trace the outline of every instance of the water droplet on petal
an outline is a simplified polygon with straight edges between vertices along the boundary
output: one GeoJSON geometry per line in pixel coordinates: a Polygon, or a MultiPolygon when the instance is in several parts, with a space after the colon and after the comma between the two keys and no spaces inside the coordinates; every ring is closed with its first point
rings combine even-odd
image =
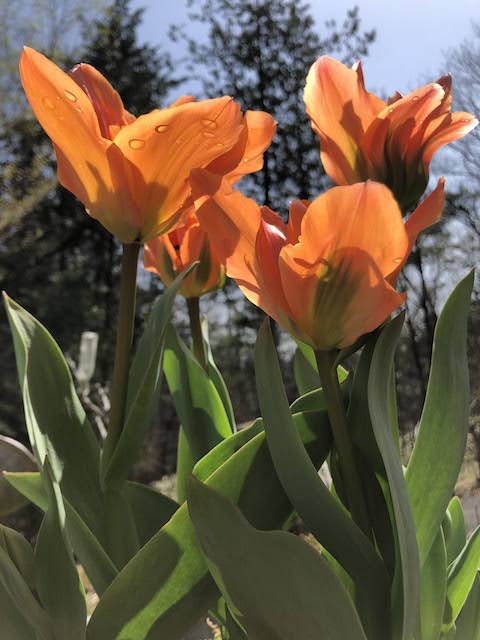
{"type": "Polygon", "coordinates": [[[202,125],[210,129],[216,129],[217,127],[218,126],[216,121],[209,119],[202,119],[201,121],[202,125]]]}
{"type": "Polygon", "coordinates": [[[416,95],[412,97],[412,101],[416,102],[417,101],[419,100],[419,96],[416,95]]]}
{"type": "Polygon", "coordinates": [[[168,125],[164,124],[161,124],[155,127],[155,131],[158,133],[164,133],[167,129],[168,125]]]}
{"type": "Polygon", "coordinates": [[[145,145],[145,141],[140,139],[132,139],[129,141],[129,145],[132,149],[136,150],[140,149],[145,145]]]}
{"type": "Polygon", "coordinates": [[[67,99],[71,102],[76,102],[77,100],[77,96],[71,92],[67,90],[64,90],[64,94],[67,99]]]}
{"type": "Polygon", "coordinates": [[[43,98],[43,103],[46,107],[50,109],[54,109],[55,108],[53,103],[48,97],[44,97],[46,98],[43,98]]]}
{"type": "Polygon", "coordinates": [[[217,144],[216,142],[216,147],[221,148],[223,148],[225,146],[224,143],[218,142],[217,144]]]}
{"type": "Polygon", "coordinates": [[[208,131],[203,131],[203,136],[207,138],[213,138],[215,137],[215,133],[207,130],[208,131]]]}
{"type": "Polygon", "coordinates": [[[246,163],[250,161],[250,158],[246,157],[243,159],[244,164],[245,163],[246,163]]]}
{"type": "Polygon", "coordinates": [[[393,107],[391,107],[388,109],[388,113],[392,113],[394,111],[393,107]]]}
{"type": "Polygon", "coordinates": [[[467,118],[464,118],[459,121],[462,123],[467,124],[471,123],[471,119],[467,118]]]}
{"type": "Polygon", "coordinates": [[[397,257],[399,258],[394,258],[393,262],[397,264],[401,263],[403,259],[402,257],[397,257]]]}

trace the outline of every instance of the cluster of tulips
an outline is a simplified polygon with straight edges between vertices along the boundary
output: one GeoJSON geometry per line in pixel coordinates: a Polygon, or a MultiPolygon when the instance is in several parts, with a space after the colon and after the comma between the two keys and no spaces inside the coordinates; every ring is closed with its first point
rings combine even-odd
{"type": "Polygon", "coordinates": [[[396,281],[420,232],[440,219],[444,201],[444,179],[424,199],[431,158],[440,147],[467,134],[478,122],[471,114],[451,111],[451,80],[448,75],[405,96],[397,93],[386,102],[366,90],[360,63],[349,68],[329,57],[318,58],[308,73],[303,99],[319,140],[322,164],[335,186],[313,200],[293,200],[287,223],[278,213],[243,195],[236,185],[241,178],[262,168],[263,156],[275,134],[276,123],[268,113],[242,110],[230,96],[200,101],[185,95],[169,107],[136,117],[124,109],[120,96],[97,70],[84,63],[65,73],[38,52],[26,47],[20,61],[21,78],[30,106],[55,147],[59,180],[123,246],[119,314],[108,432],[104,441],[96,436],[77,396],[67,364],[50,334],[34,317],[6,296],[35,469],[3,473],[10,486],[45,512],[34,549],[17,531],[0,528],[0,602],[2,637],[6,640],[179,640],[201,617],[212,615],[224,640],[478,640],[480,636],[480,531],[468,537],[461,505],[453,494],[466,446],[469,398],[466,328],[473,274],[461,281],[448,299],[437,323],[427,392],[412,456],[402,464],[396,402],[394,355],[404,319],[399,310],[407,294],[396,290],[396,281]],[[294,368],[299,397],[289,406],[268,319],[262,325],[255,348],[255,370],[261,417],[238,431],[227,388],[213,359],[206,322],[199,314],[199,297],[221,286],[226,276],[233,278],[245,295],[297,341],[294,368]],[[129,478],[157,404],[163,372],[180,418],[176,501],[129,478]],[[147,318],[143,334],[132,351],[137,265],[141,246],[145,268],[159,275],[166,287],[147,318]],[[192,344],[187,347],[169,321],[176,293],[188,299],[192,344]],[[95,611],[88,617],[76,562],[82,565],[100,599],[95,611]],[[332,480],[328,487],[317,472],[327,462],[332,480]],[[298,518],[303,522],[303,536],[290,532],[298,518]]]}

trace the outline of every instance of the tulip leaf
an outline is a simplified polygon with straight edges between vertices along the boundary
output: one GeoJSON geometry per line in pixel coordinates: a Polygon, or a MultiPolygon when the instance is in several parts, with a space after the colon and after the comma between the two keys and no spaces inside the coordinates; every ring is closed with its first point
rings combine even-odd
{"type": "Polygon", "coordinates": [[[304,541],[292,534],[280,531],[269,532],[259,531],[250,525],[239,509],[223,496],[191,477],[188,493],[188,507],[210,570],[230,609],[249,637],[265,640],[276,640],[280,638],[301,638],[305,640],[316,640],[323,637],[333,640],[366,640],[358,615],[349,596],[340,581],[320,554],[304,541]]]}
{"type": "Polygon", "coordinates": [[[393,434],[390,384],[394,353],[403,323],[403,316],[399,315],[384,327],[377,340],[371,362],[368,386],[368,397],[371,422],[378,448],[382,457],[391,497],[399,552],[399,570],[401,574],[401,596],[394,604],[393,627],[393,639],[410,640],[414,637],[420,593],[420,569],[419,552],[416,539],[414,522],[401,462],[393,434]]]}
{"type": "Polygon", "coordinates": [[[130,368],[124,425],[117,444],[113,444],[107,436],[102,457],[102,470],[105,486],[112,490],[121,488],[127,479],[130,470],[136,459],[157,403],[162,374],[162,360],[167,326],[170,320],[172,308],[176,294],[183,280],[196,265],[196,263],[178,276],[156,301],[147,320],[143,334],[140,339],[130,368]]]}
{"type": "Polygon", "coordinates": [[[320,388],[320,381],[315,359],[315,355],[312,348],[297,340],[297,348],[294,355],[293,365],[295,381],[299,394],[303,396],[308,393],[320,388]]]}
{"type": "MultiPolygon", "coordinates": [[[[318,540],[349,574],[366,600],[362,613],[368,620],[367,627],[372,626],[372,638],[385,637],[389,630],[388,601],[389,580],[381,559],[368,539],[353,521],[326,487],[309,457],[293,423],[284,388],[269,322],[267,318],[260,329],[255,350],[255,366],[258,395],[270,452],[281,483],[295,508],[308,528],[318,540]]],[[[329,434],[328,414],[324,411],[319,414],[319,425],[329,434]]]]}
{"type": "Polygon", "coordinates": [[[419,627],[418,640],[438,640],[441,633],[447,586],[447,557],[444,538],[441,528],[422,568],[421,585],[419,627]]]}
{"type": "Polygon", "coordinates": [[[0,524],[0,545],[8,555],[28,585],[31,589],[35,589],[35,561],[33,549],[28,541],[18,532],[0,524]]]}
{"type": "MultiPolygon", "coordinates": [[[[0,470],[17,471],[33,471],[37,469],[35,459],[27,448],[19,442],[11,438],[0,435],[0,470]]],[[[14,512],[26,504],[25,498],[18,492],[0,474],[0,518],[14,512]]]]}
{"type": "MultiPolygon", "coordinates": [[[[87,634],[88,640],[103,640],[110,637],[119,640],[142,640],[146,638],[164,637],[170,640],[180,639],[189,628],[217,602],[219,593],[209,573],[197,542],[185,502],[178,509],[167,524],[146,544],[120,573],[102,598],[89,623],[87,634]]],[[[270,458],[264,432],[257,433],[258,426],[253,425],[247,434],[241,431],[222,442],[197,464],[196,471],[206,473],[212,466],[208,461],[210,457],[220,465],[207,476],[206,483],[226,494],[240,506],[253,525],[267,529],[281,526],[291,514],[291,506],[280,485],[270,458]],[[246,442],[237,450],[229,444],[230,440],[238,442],[246,442]],[[217,448],[223,452],[219,456],[217,448]]],[[[297,415],[298,426],[308,451],[318,465],[328,453],[328,439],[323,430],[313,428],[310,422],[301,420],[302,414],[297,415]]]]}
{"type": "MultiPolygon", "coordinates": [[[[28,623],[23,614],[17,607],[14,601],[0,578],[0,611],[1,629],[2,637],[9,640],[53,640],[52,633],[47,631],[47,635],[36,632],[32,626],[28,623]]],[[[2,561],[0,558],[0,566],[2,561]]]]}
{"type": "Polygon", "coordinates": [[[444,623],[444,628],[448,630],[452,626],[465,603],[478,571],[480,568],[480,527],[478,527],[471,536],[461,553],[449,569],[448,577],[447,596],[447,602],[445,610],[444,623]]]}
{"type": "Polygon", "coordinates": [[[188,442],[190,452],[193,460],[198,461],[220,442],[232,434],[229,417],[219,394],[213,382],[180,338],[174,328],[170,325],[167,330],[164,360],[164,371],[184,433],[188,442]]]}
{"type": "Polygon", "coordinates": [[[31,315],[5,295],[5,304],[13,336],[20,384],[23,394],[26,422],[31,444],[39,465],[43,466],[44,458],[48,455],[55,479],[59,481],[64,495],[99,539],[104,539],[103,515],[103,498],[99,481],[99,447],[95,436],[77,396],[68,366],[58,346],[46,329],[31,315]]]}
{"type": "Polygon", "coordinates": [[[443,521],[442,526],[444,533],[447,552],[447,564],[450,565],[458,556],[464,547],[467,541],[467,534],[464,515],[462,505],[458,497],[454,496],[449,503],[448,508],[443,521]]]}
{"type": "Polygon", "coordinates": [[[469,377],[467,357],[467,320],[473,283],[473,272],[459,283],[448,299],[439,317],[435,331],[429,381],[417,438],[408,466],[406,477],[416,528],[421,560],[423,563],[437,534],[454,489],[463,460],[468,429],[469,401],[469,377]]]}
{"type": "Polygon", "coordinates": [[[146,485],[134,482],[128,482],[125,488],[125,495],[131,506],[139,538],[140,547],[142,546],[164,525],[168,522],[179,506],[175,501],[152,488],[146,485]]]}
{"type": "Polygon", "coordinates": [[[458,640],[480,640],[480,572],[477,572],[471,590],[456,622],[456,629],[458,640]]]}
{"type": "MultiPolygon", "coordinates": [[[[100,543],[73,507],[64,499],[68,537],[74,550],[94,587],[97,594],[101,596],[110,583],[119,572],[100,543]]],[[[45,512],[48,506],[48,496],[39,472],[32,473],[11,473],[5,474],[6,480],[34,504],[45,512]]]]}

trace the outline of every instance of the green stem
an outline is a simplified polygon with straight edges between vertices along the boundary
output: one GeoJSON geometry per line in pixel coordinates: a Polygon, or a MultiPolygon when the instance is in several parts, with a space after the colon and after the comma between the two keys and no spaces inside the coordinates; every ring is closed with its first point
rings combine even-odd
{"type": "Polygon", "coordinates": [[[189,317],[192,341],[192,349],[195,356],[202,368],[206,370],[207,366],[207,362],[204,344],[201,324],[200,311],[199,297],[191,297],[186,299],[189,317]]]}
{"type": "Polygon", "coordinates": [[[105,460],[109,460],[120,437],[123,427],[125,412],[131,349],[133,338],[135,311],[137,266],[140,245],[136,243],[123,244],[120,283],[120,294],[117,333],[114,365],[111,389],[111,406],[108,432],[104,447],[103,456],[105,460]]]}
{"type": "Polygon", "coordinates": [[[354,520],[367,536],[371,539],[371,529],[367,506],[355,459],[353,447],[348,432],[347,421],[340,386],[338,380],[333,352],[317,351],[316,356],[317,365],[327,405],[328,413],[336,448],[339,455],[340,468],[350,511],[354,520]]]}

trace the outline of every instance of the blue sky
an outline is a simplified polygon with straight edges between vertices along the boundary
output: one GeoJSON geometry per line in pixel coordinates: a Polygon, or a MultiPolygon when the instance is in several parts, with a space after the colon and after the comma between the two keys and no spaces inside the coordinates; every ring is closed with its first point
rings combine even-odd
{"type": "MultiPolygon", "coordinates": [[[[320,30],[325,21],[332,18],[341,21],[346,11],[355,4],[359,5],[363,28],[368,29],[377,28],[377,39],[371,48],[371,54],[364,62],[364,67],[367,87],[373,90],[384,90],[390,94],[397,89],[403,93],[427,81],[436,79],[440,73],[448,72],[448,66],[443,54],[469,36],[471,32],[470,25],[472,20],[480,22],[480,0],[391,0],[382,2],[370,0],[337,0],[330,2],[311,0],[312,10],[320,30]]],[[[186,17],[185,0],[133,0],[132,7],[146,7],[144,22],[140,30],[140,38],[153,44],[164,44],[169,47],[167,33],[169,24],[183,21],[186,17]]]]}

